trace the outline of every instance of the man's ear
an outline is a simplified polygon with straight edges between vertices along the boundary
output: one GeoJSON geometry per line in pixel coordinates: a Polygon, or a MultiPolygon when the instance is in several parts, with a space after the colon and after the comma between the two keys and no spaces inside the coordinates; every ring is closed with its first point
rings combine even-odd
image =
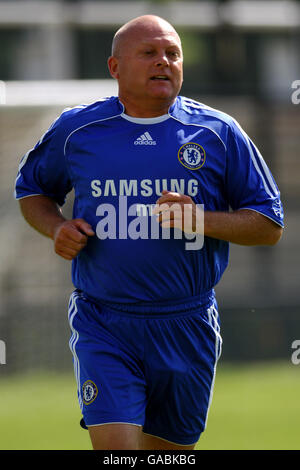
{"type": "Polygon", "coordinates": [[[117,79],[119,78],[118,65],[118,60],[116,57],[112,56],[111,55],[108,59],[107,63],[110,74],[113,77],[111,78],[117,79]]]}

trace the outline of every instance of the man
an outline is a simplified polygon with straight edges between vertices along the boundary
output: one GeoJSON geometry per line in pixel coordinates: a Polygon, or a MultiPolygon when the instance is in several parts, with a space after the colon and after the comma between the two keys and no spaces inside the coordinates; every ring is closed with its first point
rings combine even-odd
{"type": "Polygon", "coordinates": [[[228,242],[246,245],[274,245],[281,237],[283,223],[279,191],[263,159],[250,139],[230,116],[178,95],[183,81],[181,39],[172,26],[160,17],[147,15],[132,20],[121,28],[114,37],[112,55],[108,60],[109,73],[118,81],[119,95],[88,105],[66,110],[21,162],[16,184],[16,195],[25,218],[35,229],[54,240],[55,253],[72,262],[72,279],[76,289],[70,298],[69,317],[72,334],[70,341],[78,387],[78,397],[83,416],[82,424],[88,428],[94,449],[193,449],[205,427],[211,399],[217,361],[222,351],[218,312],[213,288],[221,278],[228,261],[228,242]],[[74,219],[66,221],[59,208],[71,188],[75,188],[74,219]],[[204,236],[204,243],[187,250],[185,238],[177,234],[204,236]],[[204,233],[201,222],[204,207],[204,233]],[[171,236],[162,236],[165,229],[171,236]]]}

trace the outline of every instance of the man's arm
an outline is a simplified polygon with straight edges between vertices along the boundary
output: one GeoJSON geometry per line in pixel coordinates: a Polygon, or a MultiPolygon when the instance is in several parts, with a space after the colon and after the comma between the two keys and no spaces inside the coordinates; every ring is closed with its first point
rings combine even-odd
{"type": "Polygon", "coordinates": [[[25,220],[40,233],[50,238],[54,241],[54,249],[57,254],[68,260],[74,259],[87,243],[88,237],[94,235],[92,228],[85,220],[81,219],[66,220],[63,216],[57,203],[51,198],[41,195],[34,195],[19,200],[20,208],[25,220]]]}
{"type": "Polygon", "coordinates": [[[204,213],[204,235],[223,240],[237,244],[250,246],[263,245],[275,245],[280,239],[282,235],[283,229],[277,224],[270,219],[259,213],[248,209],[231,212],[212,212],[208,211],[204,213]]]}
{"type": "MultiPolygon", "coordinates": [[[[259,213],[248,209],[244,209],[231,212],[204,211],[204,235],[214,238],[242,245],[254,246],[257,245],[274,245],[280,240],[283,229],[277,224],[270,219],[259,213]]],[[[158,221],[165,227],[177,227],[189,233],[197,231],[196,220],[197,222],[197,214],[200,210],[189,196],[167,191],[163,191],[162,196],[158,199],[156,209],[152,212],[158,215],[158,221]],[[183,226],[187,221],[184,217],[184,205],[188,205],[190,209],[189,226],[183,226]],[[178,203],[178,210],[169,211],[167,207],[178,203]]],[[[202,217],[199,213],[198,220],[202,217]]]]}

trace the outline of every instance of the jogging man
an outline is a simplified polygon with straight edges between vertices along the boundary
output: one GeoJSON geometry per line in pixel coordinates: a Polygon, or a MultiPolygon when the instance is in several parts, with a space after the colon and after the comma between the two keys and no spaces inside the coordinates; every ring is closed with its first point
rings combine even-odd
{"type": "Polygon", "coordinates": [[[72,262],[72,278],[75,288],[69,303],[69,318],[72,335],[70,341],[78,387],[78,399],[83,416],[82,425],[88,428],[94,449],[193,449],[205,427],[212,393],[217,362],[221,352],[221,336],[214,288],[227,266],[229,242],[245,245],[274,245],[282,237],[283,217],[279,191],[267,166],[256,147],[234,119],[221,112],[179,95],[183,78],[183,59],[180,38],[172,26],[160,17],[147,15],[135,19],[120,28],[114,37],[112,55],[108,60],[109,73],[118,81],[119,95],[92,104],[65,110],[40,140],[22,159],[16,182],[16,195],[25,219],[38,231],[53,239],[56,253],[72,262]],[[71,188],[75,188],[74,219],[66,220],[59,209],[71,188]],[[204,242],[195,239],[203,235],[203,212],[204,216],[204,242]],[[162,236],[167,229],[170,236],[162,236]]]}

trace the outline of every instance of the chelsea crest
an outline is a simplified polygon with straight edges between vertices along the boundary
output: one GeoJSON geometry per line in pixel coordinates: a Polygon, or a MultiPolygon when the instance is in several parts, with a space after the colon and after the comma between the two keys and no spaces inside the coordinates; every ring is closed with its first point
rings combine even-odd
{"type": "Polygon", "coordinates": [[[92,403],[96,398],[98,394],[98,390],[97,387],[93,381],[89,380],[88,380],[83,384],[82,388],[83,396],[83,400],[84,404],[88,405],[92,403]]]}
{"type": "Polygon", "coordinates": [[[200,168],[204,165],[206,157],[205,151],[202,146],[196,143],[190,142],[181,146],[178,152],[178,158],[180,163],[187,168],[192,170],[196,170],[200,168]]]}

